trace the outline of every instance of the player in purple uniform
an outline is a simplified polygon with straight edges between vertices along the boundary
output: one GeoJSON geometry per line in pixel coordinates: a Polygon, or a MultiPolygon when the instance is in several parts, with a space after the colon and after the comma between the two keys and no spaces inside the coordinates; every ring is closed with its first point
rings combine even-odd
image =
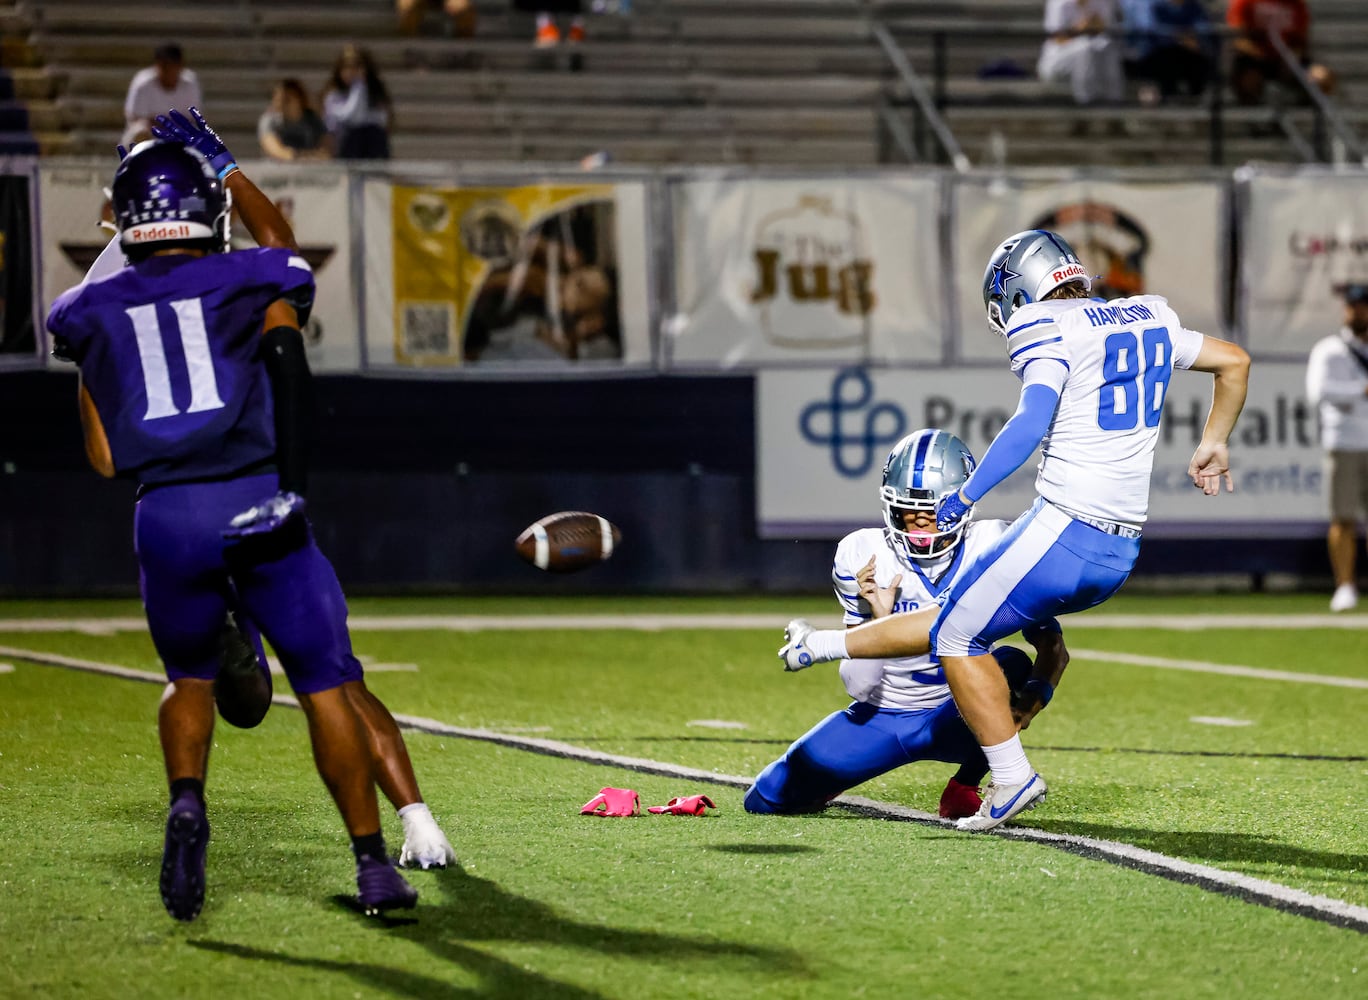
{"type": "Polygon", "coordinates": [[[231,601],[235,601],[271,641],[306,714],[317,767],[353,840],[360,903],[368,913],[414,906],[417,895],[394,868],[385,851],[366,735],[350,692],[362,677],[345,626],[346,606],[335,573],[312,539],[301,494],[310,379],[299,326],[313,299],[313,277],[306,262],[288,249],[268,248],[226,253],[227,187],[242,198],[263,197],[238,171],[225,149],[215,160],[175,142],[153,141],[137,146],[116,170],[111,192],[122,246],[131,266],[67,291],[55,302],[47,321],[56,353],[81,367],[80,410],[88,458],[102,475],[134,478],[140,485],[134,525],[141,589],[151,635],[171,681],[159,711],[159,729],[171,795],[160,883],[164,904],[175,919],[193,920],[203,905],[208,828],[203,792],[214,719],[213,679],[219,668],[219,635],[231,601]]]}

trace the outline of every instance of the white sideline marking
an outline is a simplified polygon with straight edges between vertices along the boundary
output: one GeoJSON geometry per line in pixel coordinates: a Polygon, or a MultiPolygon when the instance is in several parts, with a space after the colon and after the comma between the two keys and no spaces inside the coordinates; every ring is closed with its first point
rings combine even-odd
{"type": "Polygon", "coordinates": [[[697,727],[724,730],[745,730],[749,728],[745,723],[734,721],[710,719],[701,719],[686,721],[686,727],[697,727]]]}
{"type": "Polygon", "coordinates": [[[6,674],[15,672],[15,668],[12,664],[6,663],[0,663],[0,674],[6,674]]]}
{"type": "Polygon", "coordinates": [[[1188,720],[1193,723],[1221,727],[1244,727],[1253,725],[1252,720],[1247,720],[1224,717],[1194,716],[1188,720]]]}
{"type": "MultiPolygon", "coordinates": [[[[673,629],[720,630],[774,630],[777,636],[789,619],[780,613],[711,614],[644,613],[616,615],[597,614],[517,615],[362,615],[349,618],[351,630],[384,632],[418,630],[467,631],[604,630],[660,631],[673,629]]],[[[1116,615],[1085,613],[1066,619],[1069,631],[1088,629],[1130,629],[1196,631],[1215,629],[1262,630],[1363,630],[1368,629],[1368,615],[1204,615],[1116,615]]],[[[0,632],[32,633],[81,631],[100,636],[121,631],[146,632],[146,621],[139,617],[89,617],[81,618],[0,618],[0,632]]],[[[839,623],[813,622],[821,627],[839,628],[839,623]]]]}
{"type": "Polygon", "coordinates": [[[1092,659],[1122,664],[1234,676],[1351,688],[1368,689],[1368,679],[1294,672],[1190,660],[1183,660],[1117,652],[1070,648],[1071,657],[1092,659]]]}
{"type": "MultiPolygon", "coordinates": [[[[1216,885],[1235,891],[1241,897],[1282,911],[1314,916],[1322,920],[1368,933],[1368,908],[1249,876],[1174,858],[1131,845],[1068,834],[1058,834],[1025,827],[998,827],[993,834],[1061,848],[1076,853],[1106,857],[1130,867],[1193,882],[1200,887],[1216,885]]],[[[652,760],[612,754],[551,740],[489,730],[459,727],[418,716],[394,715],[399,725],[425,733],[476,740],[543,753],[579,762],[625,768],[645,773],[747,789],[753,779],[652,760]]],[[[165,675],[47,653],[0,646],[0,655],[132,680],[165,683],[165,675]]],[[[832,801],[884,818],[902,819],[954,830],[953,822],[924,811],[856,796],[843,795],[832,801]]],[[[298,708],[295,698],[276,694],[272,703],[298,708]]]]}

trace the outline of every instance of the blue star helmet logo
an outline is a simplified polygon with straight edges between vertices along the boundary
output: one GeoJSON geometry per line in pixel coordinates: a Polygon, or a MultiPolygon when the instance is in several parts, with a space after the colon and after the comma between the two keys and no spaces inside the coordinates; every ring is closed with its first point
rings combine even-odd
{"type": "Polygon", "coordinates": [[[1011,250],[1015,249],[1015,244],[1004,246],[1002,259],[992,266],[993,273],[992,286],[992,295],[1006,294],[1006,283],[1013,279],[1020,278],[1021,274],[1011,269],[1009,265],[1011,250]]]}

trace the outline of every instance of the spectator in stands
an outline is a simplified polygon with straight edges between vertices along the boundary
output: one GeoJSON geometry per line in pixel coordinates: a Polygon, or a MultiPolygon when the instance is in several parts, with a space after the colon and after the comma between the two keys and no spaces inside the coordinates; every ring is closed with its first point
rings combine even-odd
{"type": "Polygon", "coordinates": [[[426,6],[440,6],[446,15],[446,31],[449,37],[462,38],[474,37],[477,21],[477,13],[473,0],[396,0],[399,30],[406,35],[413,36],[419,34],[426,6]]]}
{"type": "Polygon", "coordinates": [[[153,54],[153,65],[138,71],[131,80],[125,102],[125,116],[126,126],[120,142],[129,149],[142,137],[150,136],[150,125],[157,115],[167,113],[172,107],[185,111],[191,107],[202,107],[202,93],[196,74],[186,66],[182,49],[177,43],[167,43],[156,48],[153,54]]]}
{"type": "Polygon", "coordinates": [[[1109,32],[1120,26],[1113,0],[1046,0],[1044,26],[1047,37],[1043,45],[1038,63],[1038,76],[1045,81],[1066,81],[1070,83],[1074,100],[1079,104],[1089,104],[1102,101],[1119,102],[1125,93],[1120,39],[1109,32]]]}
{"type": "Polygon", "coordinates": [[[1293,73],[1279,55],[1269,37],[1275,34],[1285,42],[1292,55],[1306,71],[1313,84],[1328,95],[1335,90],[1335,76],[1327,67],[1311,62],[1308,47],[1310,13],[1305,0],[1231,0],[1227,9],[1227,24],[1236,34],[1231,69],[1232,88],[1239,104],[1252,105],[1263,103],[1267,81],[1272,81],[1286,85],[1294,84],[1293,73]]]}
{"type": "Polygon", "coordinates": [[[573,45],[583,41],[585,37],[582,0],[512,0],[515,9],[536,15],[536,27],[533,44],[540,49],[553,48],[559,45],[563,39],[573,45]],[[569,17],[569,22],[563,37],[558,18],[569,17]]]}
{"type": "Polygon", "coordinates": [[[1182,93],[1196,98],[1205,92],[1214,64],[1209,15],[1200,0],[1130,0],[1122,6],[1131,51],[1126,70],[1132,78],[1145,81],[1155,88],[1157,99],[1168,99],[1182,93]]]}
{"type": "Polygon", "coordinates": [[[335,154],[338,159],[357,160],[389,159],[390,153],[389,133],[392,107],[390,97],[370,55],[364,48],[349,44],[340,52],[323,95],[323,118],[334,143],[335,154]]]}
{"type": "Polygon", "coordinates": [[[263,151],[269,158],[285,161],[329,159],[332,154],[332,138],[324,122],[311,105],[303,85],[295,78],[285,78],[275,85],[270,105],[260,118],[258,125],[258,140],[263,151]]]}
{"type": "Polygon", "coordinates": [[[1306,390],[1309,401],[1318,408],[1322,444],[1325,454],[1330,520],[1327,538],[1330,560],[1336,586],[1329,606],[1332,613],[1351,610],[1359,603],[1355,570],[1358,526],[1368,515],[1368,284],[1352,284],[1344,290],[1344,325],[1338,333],[1320,340],[1311,350],[1306,373],[1306,390]]]}

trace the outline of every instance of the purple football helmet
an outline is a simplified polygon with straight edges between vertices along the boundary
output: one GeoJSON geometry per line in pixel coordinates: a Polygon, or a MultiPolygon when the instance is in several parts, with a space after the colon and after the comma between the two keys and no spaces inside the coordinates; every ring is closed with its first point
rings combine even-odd
{"type": "Polygon", "coordinates": [[[195,150],[170,142],[151,140],[138,144],[117,167],[111,189],[111,199],[122,248],[130,257],[139,258],[152,251],[178,245],[194,245],[216,253],[226,249],[228,237],[229,199],[208,160],[195,150]]]}

